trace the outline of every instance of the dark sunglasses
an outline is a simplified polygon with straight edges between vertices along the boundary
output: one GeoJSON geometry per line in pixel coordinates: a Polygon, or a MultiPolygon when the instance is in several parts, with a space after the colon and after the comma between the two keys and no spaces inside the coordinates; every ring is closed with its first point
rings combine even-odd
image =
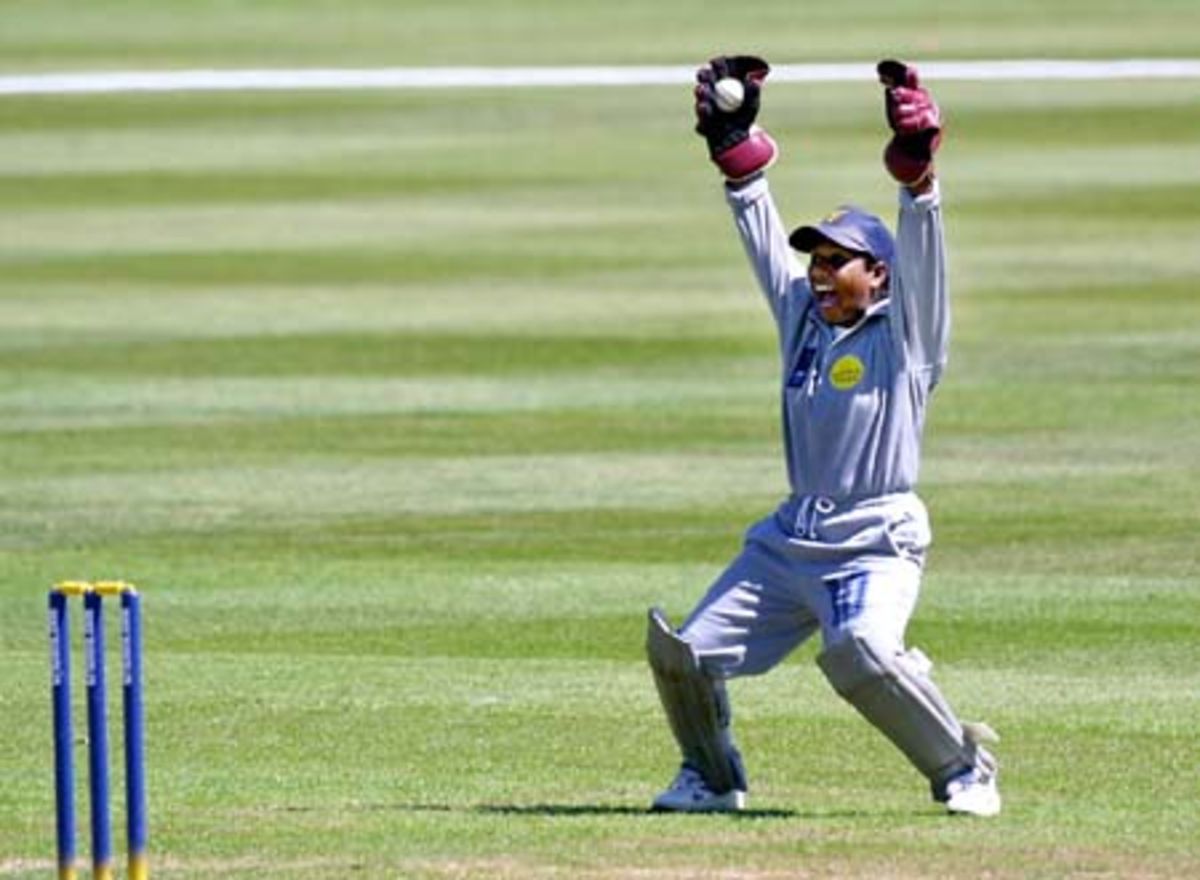
{"type": "Polygon", "coordinates": [[[868,255],[861,253],[835,252],[827,256],[819,255],[815,253],[810,255],[809,264],[811,268],[822,268],[836,272],[855,260],[862,258],[867,260],[868,267],[873,261],[868,255]]]}

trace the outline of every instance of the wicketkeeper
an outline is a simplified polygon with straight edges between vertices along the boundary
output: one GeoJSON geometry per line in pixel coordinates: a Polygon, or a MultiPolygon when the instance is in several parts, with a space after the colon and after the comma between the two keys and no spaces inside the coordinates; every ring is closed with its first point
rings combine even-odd
{"type": "Polygon", "coordinates": [[[996,737],[985,724],[962,724],[929,676],[931,663],[918,649],[905,646],[905,631],[917,600],[924,559],[931,536],[926,509],[915,492],[926,407],[947,362],[949,311],[939,191],[933,161],[943,133],[939,109],[913,68],[892,60],[878,64],[891,136],[884,153],[884,166],[900,187],[896,238],[879,218],[849,204],[789,233],[780,219],[764,174],[779,152],[770,135],[755,124],[768,64],[758,57],[718,57],[698,71],[695,95],[696,128],[725,179],[725,194],[739,234],[777,326],[781,355],[782,417],[791,494],[774,512],[748,529],[742,551],[716,581],[677,632],[658,609],[650,609],[647,650],[657,687],[684,761],[678,777],[653,803],[655,810],[726,811],[744,808],[748,785],[731,730],[725,680],[769,671],[819,629],[824,644],[816,662],[837,693],[889,739],[930,782],[932,796],[952,813],[991,816],[1000,811],[996,761],[981,743],[996,737]],[[745,86],[742,106],[724,112],[717,107],[716,83],[730,76],[745,86]],[[796,251],[809,255],[807,269],[798,262],[796,251]]]}

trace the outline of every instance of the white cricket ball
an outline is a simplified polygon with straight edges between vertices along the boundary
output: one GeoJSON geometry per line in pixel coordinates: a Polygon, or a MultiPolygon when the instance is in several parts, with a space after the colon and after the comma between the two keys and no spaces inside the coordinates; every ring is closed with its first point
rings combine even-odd
{"type": "Polygon", "coordinates": [[[737,110],[742,105],[745,95],[743,83],[735,78],[727,77],[719,80],[715,83],[713,88],[716,107],[722,112],[729,113],[737,110]]]}

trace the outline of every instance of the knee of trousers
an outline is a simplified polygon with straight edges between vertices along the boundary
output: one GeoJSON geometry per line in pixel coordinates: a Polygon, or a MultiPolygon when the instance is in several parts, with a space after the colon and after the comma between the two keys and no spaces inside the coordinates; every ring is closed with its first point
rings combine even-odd
{"type": "Polygon", "coordinates": [[[838,694],[895,744],[919,771],[933,782],[940,782],[973,765],[970,743],[965,742],[962,726],[928,675],[929,663],[919,651],[903,652],[858,634],[853,634],[826,648],[817,658],[818,665],[838,694]]]}

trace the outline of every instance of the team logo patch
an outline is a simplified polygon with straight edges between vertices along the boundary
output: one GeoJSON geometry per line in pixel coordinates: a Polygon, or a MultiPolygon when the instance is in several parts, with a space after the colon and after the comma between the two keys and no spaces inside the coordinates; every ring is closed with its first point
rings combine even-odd
{"type": "Polygon", "coordinates": [[[855,387],[862,379],[865,373],[865,367],[861,359],[854,355],[848,354],[838,359],[830,368],[829,377],[834,388],[844,391],[855,387]]]}

